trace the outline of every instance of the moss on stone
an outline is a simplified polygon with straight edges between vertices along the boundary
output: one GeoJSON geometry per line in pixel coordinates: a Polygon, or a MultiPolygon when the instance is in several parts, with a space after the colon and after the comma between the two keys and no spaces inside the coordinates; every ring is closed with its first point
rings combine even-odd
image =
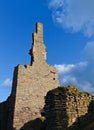
{"type": "Polygon", "coordinates": [[[85,96],[87,96],[91,95],[91,96],[93,95],[87,92],[81,92],[80,89],[79,91],[75,85],[69,85],[67,86],[61,86],[50,91],[47,93],[60,94],[64,94],[65,93],[71,95],[85,96]]]}
{"type": "Polygon", "coordinates": [[[68,92],[72,94],[81,94],[83,92],[80,92],[74,85],[71,85],[67,86],[62,86],[50,91],[50,92],[55,93],[65,93],[63,92],[67,93],[68,92]]]}
{"type": "Polygon", "coordinates": [[[38,118],[43,122],[47,119],[43,116],[42,116],[38,118]]]}
{"type": "Polygon", "coordinates": [[[83,93],[77,89],[76,86],[72,85],[68,85],[70,86],[67,86],[67,91],[71,92],[72,94],[81,95],[83,93]]]}

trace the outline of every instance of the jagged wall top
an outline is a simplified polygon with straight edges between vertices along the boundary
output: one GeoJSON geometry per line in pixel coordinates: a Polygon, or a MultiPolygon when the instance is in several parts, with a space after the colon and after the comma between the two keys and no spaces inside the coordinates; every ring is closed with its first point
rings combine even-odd
{"type": "Polygon", "coordinates": [[[33,64],[33,62],[36,63],[44,63],[46,60],[46,48],[44,44],[43,37],[43,24],[38,22],[37,24],[36,22],[36,32],[32,34],[32,38],[33,42],[32,45],[32,49],[30,50],[31,60],[31,64],[33,64]]]}

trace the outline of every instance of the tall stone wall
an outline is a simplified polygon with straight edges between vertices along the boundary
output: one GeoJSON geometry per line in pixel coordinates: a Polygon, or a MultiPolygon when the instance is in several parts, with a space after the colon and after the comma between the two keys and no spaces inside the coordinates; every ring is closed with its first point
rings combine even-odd
{"type": "Polygon", "coordinates": [[[76,87],[72,86],[66,88],[64,87],[60,87],[51,91],[48,92],[46,98],[45,110],[45,114],[47,121],[47,130],[69,130],[73,129],[74,130],[80,128],[88,123],[92,121],[94,121],[94,114],[93,116],[94,108],[94,96],[93,96],[88,93],[81,93],[76,87]]]}
{"type": "MultiPolygon", "coordinates": [[[[9,123],[7,124],[11,124],[10,122],[13,118],[13,128],[16,130],[20,130],[20,129],[24,124],[41,116],[41,110],[43,109],[44,103],[44,98],[49,90],[53,89],[59,86],[59,84],[57,72],[55,68],[51,66],[46,63],[46,48],[43,41],[43,26],[41,23],[37,23],[36,27],[36,31],[37,32],[33,33],[33,45],[31,51],[30,49],[31,60],[31,64],[29,65],[19,65],[15,68],[14,75],[12,90],[11,96],[10,99],[11,99],[10,104],[14,105],[15,106],[10,107],[10,111],[14,111],[10,114],[9,123]]],[[[9,130],[10,130],[9,126],[8,129],[9,130]]]]}

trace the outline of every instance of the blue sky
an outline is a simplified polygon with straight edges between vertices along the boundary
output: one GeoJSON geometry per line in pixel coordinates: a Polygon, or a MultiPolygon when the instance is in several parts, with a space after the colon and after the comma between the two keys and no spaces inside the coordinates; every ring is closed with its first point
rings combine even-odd
{"type": "Polygon", "coordinates": [[[52,65],[56,67],[59,73],[59,77],[61,85],[65,85],[72,84],[76,85],[79,89],[83,91],[87,91],[94,94],[94,79],[93,81],[94,73],[94,13],[94,0],[38,0],[40,1],[32,0],[5,0],[0,0],[0,61],[1,59],[0,66],[0,102],[6,100],[11,91],[11,86],[13,74],[14,67],[19,64],[30,64],[30,57],[28,54],[30,48],[32,44],[32,39],[31,35],[35,30],[35,22],[42,22],[44,26],[44,41],[47,48],[47,62],[52,65]]]}

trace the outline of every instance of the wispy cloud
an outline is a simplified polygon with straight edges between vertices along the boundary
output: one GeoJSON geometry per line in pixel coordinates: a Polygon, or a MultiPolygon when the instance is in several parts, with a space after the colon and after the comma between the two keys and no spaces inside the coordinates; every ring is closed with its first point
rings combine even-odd
{"type": "Polygon", "coordinates": [[[12,85],[12,80],[10,78],[6,78],[8,79],[5,79],[1,85],[2,86],[7,87],[11,87],[12,85]]]}
{"type": "Polygon", "coordinates": [[[48,7],[52,10],[52,14],[53,20],[61,25],[61,26],[70,30],[73,32],[76,32],[81,31],[86,35],[90,37],[90,36],[94,36],[94,13],[93,15],[94,9],[94,0],[48,0],[48,7]]]}
{"type": "Polygon", "coordinates": [[[94,61],[94,41],[90,41],[92,42],[88,42],[85,47],[84,50],[85,56],[86,54],[87,60],[91,61],[90,62],[94,61]]]}
{"type": "Polygon", "coordinates": [[[63,1],[61,0],[50,0],[49,3],[49,7],[52,7],[57,9],[58,7],[62,7],[63,5],[63,1]]]}

